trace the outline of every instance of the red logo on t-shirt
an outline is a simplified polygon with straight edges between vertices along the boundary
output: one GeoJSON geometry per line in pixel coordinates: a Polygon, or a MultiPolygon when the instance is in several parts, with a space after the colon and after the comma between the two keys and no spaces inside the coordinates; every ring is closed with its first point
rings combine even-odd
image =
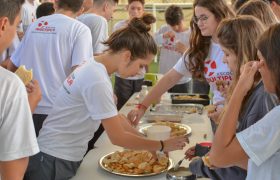
{"type": "Polygon", "coordinates": [[[216,62],[213,60],[209,60],[205,61],[204,73],[209,76],[212,76],[213,75],[215,70],[217,67],[216,62]]]}
{"type": "Polygon", "coordinates": [[[46,21],[42,20],[43,21],[40,21],[35,29],[38,33],[38,30],[40,32],[44,32],[51,33],[55,31],[55,27],[53,27],[47,26],[50,24],[46,21]]]}

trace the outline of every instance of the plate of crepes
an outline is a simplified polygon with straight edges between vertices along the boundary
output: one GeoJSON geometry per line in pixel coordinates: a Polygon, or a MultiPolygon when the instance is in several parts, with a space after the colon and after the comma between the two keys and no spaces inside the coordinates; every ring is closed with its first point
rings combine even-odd
{"type": "Polygon", "coordinates": [[[121,152],[117,151],[112,153],[110,153],[104,156],[99,160],[99,164],[102,169],[109,172],[117,175],[135,177],[140,177],[156,175],[165,172],[173,166],[171,159],[170,159],[164,155],[160,155],[157,160],[154,157],[150,152],[146,151],[125,150],[121,152]]]}
{"type": "Polygon", "coordinates": [[[15,72],[16,75],[23,81],[24,85],[26,85],[32,80],[33,76],[32,70],[27,70],[24,65],[21,65],[15,72]]]}
{"type": "Polygon", "coordinates": [[[157,125],[167,126],[171,128],[171,132],[170,136],[172,137],[176,136],[187,135],[191,134],[192,129],[191,128],[190,126],[183,124],[179,123],[167,122],[154,122],[156,123],[151,123],[139,125],[139,132],[140,132],[145,135],[146,135],[147,129],[152,126],[157,125]]]}

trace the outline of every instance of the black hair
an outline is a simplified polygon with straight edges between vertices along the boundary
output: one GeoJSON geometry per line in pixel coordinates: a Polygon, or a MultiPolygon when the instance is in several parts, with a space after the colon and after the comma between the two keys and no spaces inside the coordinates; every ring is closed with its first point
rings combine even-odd
{"type": "Polygon", "coordinates": [[[65,10],[69,10],[75,13],[78,12],[81,8],[84,0],[58,0],[57,2],[58,8],[65,9],[65,10]]]}
{"type": "Polygon", "coordinates": [[[183,12],[181,7],[174,5],[172,5],[168,7],[165,12],[165,17],[166,23],[170,25],[171,26],[179,25],[184,18],[183,12]]]}
{"type": "Polygon", "coordinates": [[[46,2],[44,3],[43,3],[37,7],[36,14],[37,19],[43,16],[47,16],[53,14],[54,14],[55,10],[54,8],[54,4],[50,2],[46,2]]]}
{"type": "Polygon", "coordinates": [[[128,0],[128,4],[130,4],[136,1],[140,2],[143,6],[145,4],[145,0],[128,0]]]}

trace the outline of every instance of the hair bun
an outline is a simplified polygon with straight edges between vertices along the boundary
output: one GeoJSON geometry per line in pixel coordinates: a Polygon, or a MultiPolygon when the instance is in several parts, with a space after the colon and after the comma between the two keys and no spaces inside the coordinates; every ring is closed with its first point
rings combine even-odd
{"type": "Polygon", "coordinates": [[[136,29],[140,32],[149,32],[151,29],[151,24],[156,22],[156,19],[152,14],[148,13],[144,13],[142,17],[140,18],[134,18],[129,22],[128,27],[132,29],[136,29]]]}

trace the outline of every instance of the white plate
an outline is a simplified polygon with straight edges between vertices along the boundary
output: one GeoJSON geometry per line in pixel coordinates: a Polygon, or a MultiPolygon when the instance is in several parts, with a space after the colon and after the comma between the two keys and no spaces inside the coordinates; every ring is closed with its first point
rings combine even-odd
{"type": "MultiPolygon", "coordinates": [[[[141,132],[143,134],[147,134],[145,133],[147,129],[148,128],[158,123],[149,123],[147,124],[143,124],[139,125],[138,129],[140,133],[141,132]]],[[[172,123],[176,125],[176,126],[180,126],[178,127],[185,129],[187,131],[186,135],[190,135],[192,131],[191,127],[187,125],[179,123],[172,123]]]]}

